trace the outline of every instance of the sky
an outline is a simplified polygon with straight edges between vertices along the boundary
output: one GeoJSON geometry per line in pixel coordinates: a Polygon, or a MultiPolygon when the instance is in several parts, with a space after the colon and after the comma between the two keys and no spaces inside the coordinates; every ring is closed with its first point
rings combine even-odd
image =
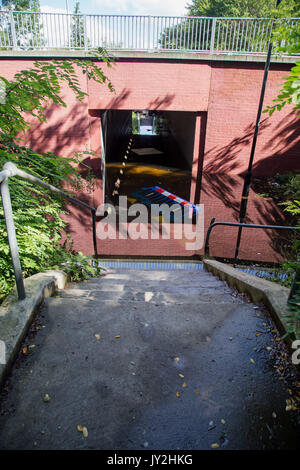
{"type": "MultiPolygon", "coordinates": [[[[183,16],[187,14],[186,6],[189,2],[189,0],[80,0],[80,12],[87,14],[99,14],[132,15],[152,15],[183,16]]],[[[67,4],[70,13],[74,10],[75,0],[40,0],[41,11],[46,12],[66,12],[67,4]]]]}

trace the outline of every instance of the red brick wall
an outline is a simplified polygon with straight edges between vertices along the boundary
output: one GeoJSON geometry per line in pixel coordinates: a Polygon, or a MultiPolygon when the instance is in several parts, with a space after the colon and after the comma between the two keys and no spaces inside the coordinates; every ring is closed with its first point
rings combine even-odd
{"type": "MultiPolygon", "coordinates": [[[[211,172],[242,174],[247,168],[260,94],[263,75],[263,64],[220,63],[216,61],[212,66],[210,95],[209,99],[204,164],[204,171],[211,172]]],[[[299,122],[296,115],[292,110],[292,106],[287,106],[280,112],[275,112],[270,118],[266,113],[262,115],[254,162],[254,174],[258,176],[264,176],[291,170],[300,170],[300,141],[299,122]]],[[[284,77],[288,74],[288,66],[271,65],[267,83],[264,106],[273,105],[272,101],[277,95],[284,77]]]]}
{"type": "MultiPolygon", "coordinates": [[[[71,90],[64,86],[63,95],[68,107],[49,106],[46,112],[48,120],[46,124],[33,121],[32,129],[25,137],[25,144],[41,152],[51,152],[70,157],[77,150],[92,150],[100,155],[100,109],[153,109],[175,111],[193,111],[198,113],[195,136],[194,159],[192,174],[191,200],[198,195],[197,179],[202,171],[211,175],[226,174],[235,178],[246,170],[249,157],[263,74],[263,63],[224,62],[220,61],[171,61],[159,60],[119,60],[108,70],[104,64],[103,70],[110,78],[115,88],[115,93],[110,93],[106,87],[92,82],[88,83],[85,76],[80,75],[80,82],[83,90],[88,92],[88,97],[78,104],[71,90]]],[[[254,163],[254,175],[259,176],[271,175],[277,172],[300,171],[300,144],[299,121],[291,106],[287,106],[279,113],[275,112],[271,118],[263,114],[254,163]]],[[[153,241],[153,251],[149,241],[122,244],[108,241],[101,244],[102,252],[127,253],[134,249],[143,254],[166,255],[166,243],[168,255],[185,255],[177,243],[153,241]]],[[[92,254],[91,218],[72,207],[69,231],[73,235],[74,247],[88,254],[92,254]]],[[[205,202],[207,207],[206,226],[211,216],[225,219],[221,187],[216,189],[211,183],[210,199],[203,183],[200,202],[205,202]]],[[[279,90],[283,77],[287,76],[290,65],[271,64],[266,90],[265,105],[272,103],[279,90]]],[[[32,66],[33,60],[2,58],[1,63],[1,74],[8,78],[12,77],[16,71],[32,66]]],[[[78,195],[97,207],[102,199],[102,186],[99,159],[92,158],[85,161],[97,170],[98,180],[94,193],[78,195]]],[[[234,209],[226,204],[226,220],[235,220],[240,198],[241,186],[240,181],[234,192],[234,209]]],[[[253,212],[253,221],[259,218],[262,223],[268,216],[269,209],[265,203],[262,217],[253,212]]],[[[230,186],[223,190],[230,192],[230,186]]]]}
{"type": "MultiPolygon", "coordinates": [[[[47,124],[34,121],[31,131],[26,136],[26,144],[42,152],[50,151],[69,157],[76,150],[89,150],[100,151],[99,141],[100,137],[97,110],[104,109],[158,109],[165,110],[207,112],[206,140],[203,169],[208,172],[229,173],[240,174],[245,171],[249,156],[263,74],[263,64],[259,63],[186,61],[139,60],[129,61],[122,60],[115,63],[110,70],[103,66],[103,70],[111,79],[116,90],[113,94],[103,85],[92,82],[88,83],[85,76],[79,75],[81,87],[89,96],[81,103],[77,102],[72,92],[65,87],[63,91],[63,97],[67,104],[67,108],[51,106],[47,109],[47,124]]],[[[292,106],[287,106],[279,113],[274,113],[271,119],[263,113],[254,166],[257,175],[264,175],[280,171],[299,170],[300,133],[296,113],[292,111],[292,106]]],[[[271,103],[276,96],[283,78],[288,75],[289,65],[281,64],[271,64],[266,91],[265,106],[271,103]]],[[[1,58],[1,73],[10,79],[16,71],[32,66],[33,61],[25,59],[10,60],[1,58]]]]}

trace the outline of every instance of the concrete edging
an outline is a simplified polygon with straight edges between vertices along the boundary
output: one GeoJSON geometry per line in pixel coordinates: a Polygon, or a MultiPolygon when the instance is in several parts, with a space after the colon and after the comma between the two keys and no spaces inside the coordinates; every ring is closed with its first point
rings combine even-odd
{"type": "MultiPolygon", "coordinates": [[[[204,269],[217,276],[222,280],[226,281],[229,286],[237,288],[239,292],[248,294],[253,302],[256,304],[262,303],[266,306],[270,313],[280,334],[283,335],[287,333],[287,302],[289,294],[289,289],[267,280],[245,273],[226,264],[213,260],[203,260],[204,269]]],[[[287,336],[286,341],[290,347],[292,341],[287,336]]]]}
{"type": "Polygon", "coordinates": [[[63,289],[67,282],[67,275],[62,271],[50,271],[36,274],[24,280],[26,294],[26,298],[21,301],[18,300],[16,286],[5,299],[0,307],[0,340],[5,344],[5,364],[0,363],[0,386],[2,385],[19,351],[22,342],[31,324],[35,312],[45,298],[52,296],[58,289],[63,289]]]}
{"type": "MultiPolygon", "coordinates": [[[[214,61],[264,63],[268,54],[253,54],[249,53],[241,54],[220,53],[200,52],[192,52],[165,50],[112,50],[108,51],[109,55],[113,57],[116,61],[121,60],[157,60],[163,60],[214,61]]],[[[41,50],[18,51],[16,50],[0,50],[0,58],[39,58],[85,58],[94,59],[90,52],[91,51],[79,50],[50,49],[45,51],[41,50]]],[[[294,64],[297,59],[297,56],[271,56],[271,63],[294,64]]]]}

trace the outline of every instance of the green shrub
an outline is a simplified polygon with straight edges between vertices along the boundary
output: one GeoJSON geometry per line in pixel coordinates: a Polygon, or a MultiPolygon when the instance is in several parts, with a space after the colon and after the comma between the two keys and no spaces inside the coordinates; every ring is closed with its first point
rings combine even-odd
{"type": "MultiPolygon", "coordinates": [[[[73,158],[64,158],[50,153],[40,154],[22,145],[22,140],[18,137],[22,131],[31,131],[26,116],[30,115],[42,121],[46,121],[45,108],[50,103],[66,106],[60,95],[62,84],[66,83],[80,102],[87,95],[80,89],[78,77],[75,67],[90,79],[102,84],[106,83],[109,89],[113,91],[112,85],[96,63],[88,59],[72,59],[35,62],[33,69],[19,71],[11,81],[1,76],[0,79],[6,85],[6,101],[0,104],[0,171],[5,162],[10,161],[16,164],[18,168],[30,173],[55,186],[74,191],[89,187],[92,183],[91,171],[85,171],[84,179],[78,169],[81,155],[92,152],[76,152],[73,158]]],[[[65,212],[64,201],[50,192],[17,177],[12,177],[9,181],[16,233],[22,269],[24,277],[52,268],[62,268],[67,271],[72,280],[80,280],[97,274],[100,270],[92,266],[91,259],[73,251],[70,237],[61,245],[62,234],[66,229],[66,224],[60,216],[65,212]]],[[[14,277],[2,207],[0,209],[0,302],[6,296],[14,284],[14,277]]],[[[92,53],[110,65],[110,61],[104,50],[92,53]]]]}
{"type": "MultiPolygon", "coordinates": [[[[73,251],[70,239],[63,245],[59,245],[62,233],[66,230],[66,225],[61,216],[65,212],[64,207],[64,201],[48,191],[19,178],[15,177],[9,180],[15,227],[23,274],[26,277],[46,269],[61,268],[68,272],[72,280],[79,280],[98,273],[98,269],[91,267],[89,258],[78,255],[73,251]]],[[[62,181],[66,181],[77,189],[84,184],[88,184],[72,166],[69,160],[49,154],[45,155],[36,154],[30,150],[21,147],[21,155],[16,152],[15,159],[9,158],[22,169],[33,174],[50,183],[60,187],[62,181]]],[[[0,210],[0,300],[6,296],[14,284],[14,276],[3,215],[3,209],[1,205],[0,210]]],[[[0,150],[0,166],[4,163],[5,159],[0,150]]]]}

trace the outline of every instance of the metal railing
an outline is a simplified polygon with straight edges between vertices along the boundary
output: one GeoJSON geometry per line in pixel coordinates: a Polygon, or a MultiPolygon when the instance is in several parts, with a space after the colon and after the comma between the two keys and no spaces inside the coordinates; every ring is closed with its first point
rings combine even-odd
{"type": "Polygon", "coordinates": [[[23,300],[26,296],[21,266],[18,249],[10,195],[8,183],[8,178],[14,176],[18,176],[30,182],[38,185],[66,199],[72,203],[80,206],[91,211],[92,216],[93,238],[94,254],[97,258],[96,225],[96,209],[93,207],[76,198],[70,196],[66,193],[34,176],[19,169],[11,162],[7,162],[3,167],[3,171],[0,172],[0,187],[5,220],[9,245],[13,266],[19,300],[23,300]]]}
{"type": "MultiPolygon", "coordinates": [[[[241,227],[250,228],[263,229],[296,230],[300,231],[300,227],[288,226],[267,225],[253,224],[240,223],[226,222],[215,222],[215,218],[212,218],[206,234],[204,253],[204,257],[206,258],[210,256],[209,249],[209,242],[211,233],[213,228],[220,225],[225,226],[241,227]]],[[[299,291],[300,287],[299,288],[300,282],[300,271],[296,271],[289,295],[288,302],[290,302],[299,291]]],[[[234,262],[237,262],[238,258],[238,250],[236,250],[234,262]]]]}
{"type": "MultiPolygon", "coordinates": [[[[267,225],[255,224],[238,223],[230,222],[215,222],[215,218],[212,218],[206,234],[205,243],[204,254],[205,258],[210,256],[209,249],[209,243],[210,237],[212,230],[215,226],[220,226],[220,225],[224,226],[243,227],[260,229],[264,229],[295,230],[300,230],[300,227],[288,226],[267,225]]],[[[237,261],[239,252],[236,250],[234,261],[237,261]]]]}
{"type": "MultiPolygon", "coordinates": [[[[240,18],[206,17],[140,16],[114,15],[94,15],[54,13],[5,11],[1,10],[0,15],[0,48],[7,50],[51,50],[55,49],[78,50],[87,50],[100,47],[112,50],[181,51],[211,53],[250,54],[265,54],[270,40],[275,19],[269,18],[240,18]]],[[[280,19],[282,24],[295,28],[299,25],[300,18],[280,19]]]]}

